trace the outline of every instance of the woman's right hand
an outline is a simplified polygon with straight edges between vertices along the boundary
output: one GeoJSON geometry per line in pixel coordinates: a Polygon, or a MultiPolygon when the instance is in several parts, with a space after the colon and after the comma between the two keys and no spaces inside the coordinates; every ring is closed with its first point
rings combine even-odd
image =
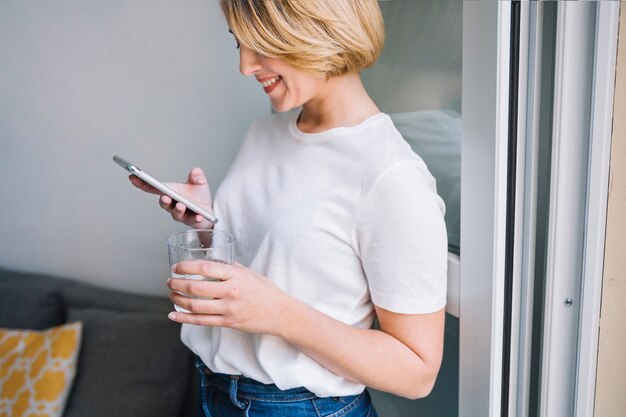
{"type": "MultiPolygon", "coordinates": [[[[195,229],[205,229],[212,228],[213,224],[200,215],[188,210],[184,204],[175,201],[171,198],[134,175],[130,175],[129,179],[132,184],[143,191],[148,193],[160,195],[159,205],[170,214],[173,219],[195,229]]],[[[204,173],[202,169],[195,167],[189,173],[188,178],[186,183],[164,183],[169,187],[178,192],[184,195],[211,213],[213,213],[211,192],[204,173]]]]}

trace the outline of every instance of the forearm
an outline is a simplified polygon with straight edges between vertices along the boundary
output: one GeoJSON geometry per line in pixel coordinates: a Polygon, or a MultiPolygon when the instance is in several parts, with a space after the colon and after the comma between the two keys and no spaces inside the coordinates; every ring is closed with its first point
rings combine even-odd
{"type": "Polygon", "coordinates": [[[423,314],[399,314],[376,306],[376,313],[382,330],[362,329],[351,326],[332,318],[283,291],[267,278],[239,265],[232,266],[215,262],[199,261],[188,261],[177,264],[174,272],[180,275],[201,275],[220,279],[216,281],[177,279],[168,280],[171,301],[192,313],[170,313],[169,317],[175,321],[197,325],[227,327],[247,332],[272,334],[283,338],[333,372],[346,378],[380,390],[411,398],[423,397],[430,392],[439,369],[443,348],[444,310],[423,314]],[[211,297],[207,300],[184,296],[179,293],[200,297],[211,297]]]}
{"type": "Polygon", "coordinates": [[[439,368],[439,364],[425,358],[391,335],[380,330],[368,329],[360,329],[340,322],[303,303],[290,301],[285,309],[285,321],[280,335],[333,372],[354,381],[376,389],[409,398],[417,398],[425,396],[430,392],[439,368]]]}

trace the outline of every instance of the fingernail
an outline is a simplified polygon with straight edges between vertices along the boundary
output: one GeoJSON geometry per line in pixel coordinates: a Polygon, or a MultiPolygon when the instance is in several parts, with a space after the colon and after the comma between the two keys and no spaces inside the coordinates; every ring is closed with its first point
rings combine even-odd
{"type": "Polygon", "coordinates": [[[168,314],[168,318],[171,320],[176,320],[176,314],[177,313],[171,312],[168,314]]]}
{"type": "Polygon", "coordinates": [[[205,178],[203,176],[197,175],[199,176],[195,176],[195,182],[199,184],[203,184],[205,182],[205,178]]]}

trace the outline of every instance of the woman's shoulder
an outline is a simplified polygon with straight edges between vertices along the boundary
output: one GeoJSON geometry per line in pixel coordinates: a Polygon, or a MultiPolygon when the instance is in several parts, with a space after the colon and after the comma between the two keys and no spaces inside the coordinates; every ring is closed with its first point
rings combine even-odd
{"type": "Polygon", "coordinates": [[[436,189],[435,180],[424,160],[410,145],[396,127],[389,115],[384,114],[384,116],[378,117],[362,134],[357,145],[353,148],[354,158],[358,162],[362,186],[364,191],[364,195],[375,189],[412,190],[422,190],[428,193],[436,189]]]}
{"type": "Polygon", "coordinates": [[[359,150],[362,154],[363,159],[368,160],[370,166],[375,172],[379,173],[399,163],[411,161],[416,162],[422,162],[422,158],[414,151],[395,126],[392,120],[387,114],[382,113],[377,118],[373,120],[361,134],[359,140],[359,150]]]}

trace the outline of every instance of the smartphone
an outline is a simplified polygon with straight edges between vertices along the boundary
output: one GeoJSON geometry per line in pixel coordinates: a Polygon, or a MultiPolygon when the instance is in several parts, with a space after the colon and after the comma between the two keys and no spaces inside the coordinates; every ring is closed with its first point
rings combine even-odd
{"type": "Polygon", "coordinates": [[[138,177],[174,200],[183,204],[190,210],[202,216],[212,223],[217,223],[218,219],[212,214],[205,210],[195,203],[193,202],[183,195],[173,190],[151,176],[135,165],[129,162],[117,155],[113,155],[113,161],[115,162],[133,175],[138,177]]]}

